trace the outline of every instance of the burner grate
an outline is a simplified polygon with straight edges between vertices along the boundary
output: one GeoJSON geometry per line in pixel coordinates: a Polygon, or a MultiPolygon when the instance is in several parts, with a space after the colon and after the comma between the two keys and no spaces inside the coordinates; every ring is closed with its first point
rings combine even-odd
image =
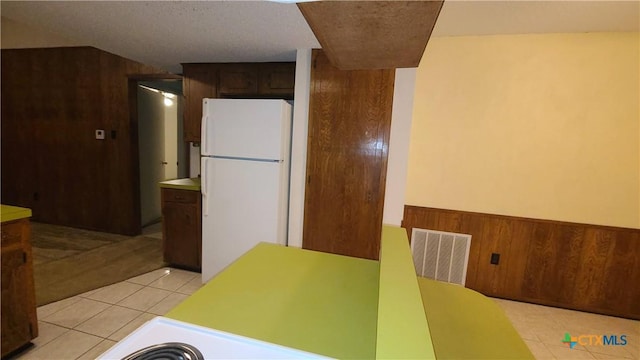
{"type": "Polygon", "coordinates": [[[152,345],[139,350],[125,357],[123,360],[205,360],[202,354],[198,349],[191,345],[185,343],[175,342],[165,343],[152,345]]]}

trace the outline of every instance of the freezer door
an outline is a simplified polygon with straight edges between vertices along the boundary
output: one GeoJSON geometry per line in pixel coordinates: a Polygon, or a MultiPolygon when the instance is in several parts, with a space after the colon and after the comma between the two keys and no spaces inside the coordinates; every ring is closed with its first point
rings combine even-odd
{"type": "Polygon", "coordinates": [[[247,161],[227,159],[203,158],[203,178],[202,191],[203,195],[202,248],[202,276],[203,284],[261,241],[286,245],[287,191],[287,182],[283,172],[284,164],[273,162],[247,161]]]}
{"type": "Polygon", "coordinates": [[[205,156],[219,156],[241,158],[282,160],[288,157],[291,123],[291,105],[282,100],[266,99],[203,99],[203,116],[201,154],[205,156]]]}

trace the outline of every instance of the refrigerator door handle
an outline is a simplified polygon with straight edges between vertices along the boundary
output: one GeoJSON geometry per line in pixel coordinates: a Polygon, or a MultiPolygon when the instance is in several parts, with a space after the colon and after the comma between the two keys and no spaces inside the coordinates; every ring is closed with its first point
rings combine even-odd
{"type": "Polygon", "coordinates": [[[208,116],[204,115],[202,119],[201,128],[201,145],[200,149],[201,155],[212,155],[208,152],[207,143],[207,130],[208,116]]]}
{"type": "Polygon", "coordinates": [[[203,216],[208,216],[208,192],[207,177],[208,171],[207,167],[208,159],[202,156],[201,164],[202,168],[201,173],[201,188],[202,198],[203,216]]]}

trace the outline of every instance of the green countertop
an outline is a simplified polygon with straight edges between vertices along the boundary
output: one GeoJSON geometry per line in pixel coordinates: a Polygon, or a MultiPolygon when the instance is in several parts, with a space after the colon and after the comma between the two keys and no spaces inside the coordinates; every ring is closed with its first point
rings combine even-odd
{"type": "Polygon", "coordinates": [[[6,222],[20,219],[24,218],[28,218],[32,216],[32,212],[31,209],[13,206],[7,205],[0,205],[0,218],[1,222],[6,222]]]}
{"type": "Polygon", "coordinates": [[[430,329],[436,355],[438,359],[474,360],[479,359],[535,359],[531,352],[500,307],[491,299],[475,291],[461,286],[418,277],[421,294],[430,329]]]}
{"type": "Polygon", "coordinates": [[[533,358],[531,353],[506,316],[492,300],[474,291],[463,287],[416,277],[405,228],[383,226],[380,262],[264,243],[257,245],[165,316],[171,318],[339,359],[457,359],[533,358]]]}
{"type": "Polygon", "coordinates": [[[237,334],[339,359],[375,359],[378,294],[379,262],[270,244],[261,243],[244,255],[186,300],[165,315],[170,318],[237,334]]]}
{"type": "Polygon", "coordinates": [[[158,183],[161,188],[169,188],[183,190],[200,191],[201,187],[200,188],[201,181],[200,183],[200,178],[186,178],[182,179],[169,180],[158,183]]]}
{"type": "Polygon", "coordinates": [[[435,355],[428,323],[424,310],[412,256],[406,232],[403,228],[391,226],[383,226],[381,243],[379,296],[377,328],[377,342],[376,359],[435,359],[435,355]]]}

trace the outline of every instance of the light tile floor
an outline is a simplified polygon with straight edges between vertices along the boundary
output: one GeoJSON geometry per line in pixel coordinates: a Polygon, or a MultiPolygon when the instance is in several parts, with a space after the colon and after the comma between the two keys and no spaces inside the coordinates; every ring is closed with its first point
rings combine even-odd
{"type": "Polygon", "coordinates": [[[164,268],[117,283],[37,308],[39,335],[33,342],[34,346],[15,357],[21,359],[36,359],[59,360],[76,359],[94,359],[138,327],[156,316],[163,315],[201,287],[201,278],[199,273],[170,268],[164,268]]]}
{"type": "Polygon", "coordinates": [[[600,315],[499,299],[493,299],[499,304],[534,355],[538,359],[640,359],[640,321],[600,315]],[[583,346],[577,344],[573,350],[561,342],[566,332],[572,336],[589,335],[601,336],[606,335],[626,335],[627,344],[623,346],[605,346],[598,344],[583,346]]]}
{"type": "MultiPolygon", "coordinates": [[[[94,359],[141,325],[156,316],[162,315],[200,288],[200,274],[171,268],[164,268],[121,282],[37,308],[39,323],[39,337],[32,342],[36,345],[16,357],[20,359],[94,359]]],[[[498,299],[494,299],[507,315],[537,359],[640,359],[640,321],[624,319],[498,299]],[[627,335],[627,346],[577,346],[572,350],[561,342],[566,332],[573,336],[590,334],[599,335],[627,335]]]]}

